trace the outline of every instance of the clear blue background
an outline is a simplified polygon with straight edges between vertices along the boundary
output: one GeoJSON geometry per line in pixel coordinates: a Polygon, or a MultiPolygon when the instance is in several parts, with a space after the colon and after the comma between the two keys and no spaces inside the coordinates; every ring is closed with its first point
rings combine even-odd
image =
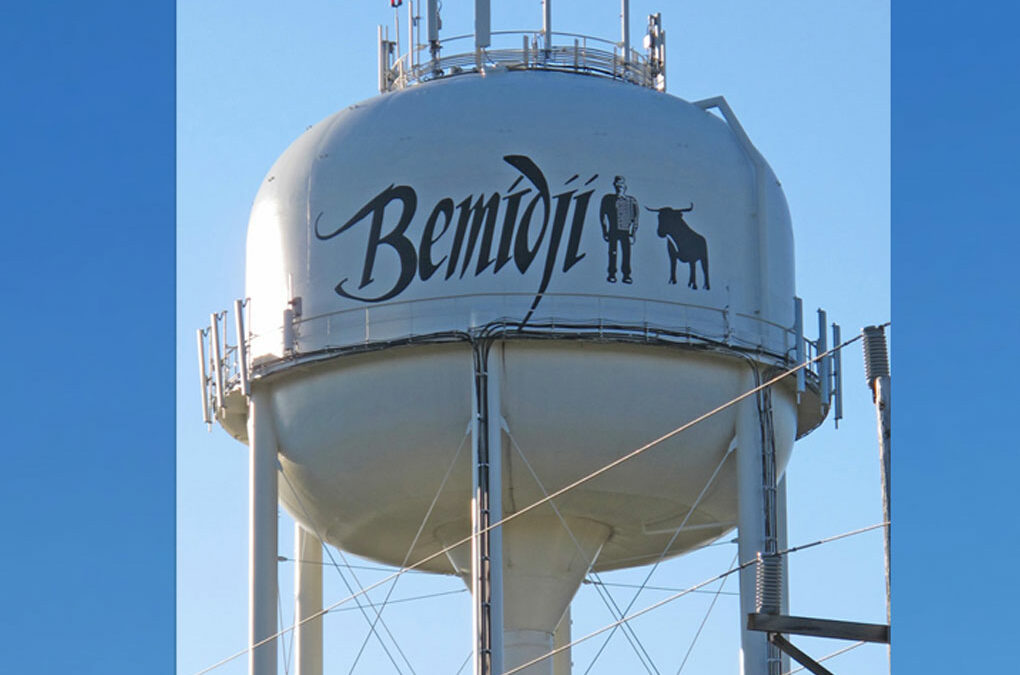
{"type": "MultiPolygon", "coordinates": [[[[174,6],[169,3],[38,3],[8,8],[0,30],[0,98],[4,121],[0,150],[4,224],[0,269],[7,382],[4,392],[3,554],[2,671],[16,673],[172,673],[174,630],[174,6]]],[[[1017,552],[1017,519],[1011,511],[1019,462],[1010,420],[1018,402],[1013,384],[1018,286],[1011,273],[1018,250],[1016,191],[1018,92],[1015,39],[1018,9],[1006,3],[924,3],[899,0],[893,4],[893,318],[895,322],[894,599],[896,673],[1011,672],[1014,668],[1012,615],[1018,599],[1010,562],[1017,552]]]]}
{"type": "Polygon", "coordinates": [[[2,465],[0,559],[0,673],[169,674],[174,652],[174,334],[174,4],[158,2],[41,2],[6,4],[0,22],[0,228],[1,353],[4,359],[2,465]]]}
{"type": "Polygon", "coordinates": [[[1011,570],[1020,548],[1020,529],[1016,512],[1020,444],[1016,439],[1017,388],[1013,380],[1018,364],[1016,347],[1020,285],[1015,275],[1020,244],[1018,208],[1020,87],[1016,30],[1020,12],[1016,3],[897,2],[894,6],[893,77],[893,316],[896,326],[894,496],[894,668],[900,673],[1016,672],[1014,619],[1020,591],[1011,570]]]}

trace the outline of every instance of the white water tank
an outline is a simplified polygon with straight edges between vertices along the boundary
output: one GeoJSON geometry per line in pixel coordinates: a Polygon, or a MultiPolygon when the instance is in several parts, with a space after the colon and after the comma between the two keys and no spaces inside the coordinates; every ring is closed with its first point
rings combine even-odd
{"type": "MultiPolygon", "coordinates": [[[[503,510],[507,515],[746,391],[752,369],[762,375],[792,362],[795,341],[793,244],[788,209],[779,182],[757,154],[720,116],[671,95],[612,79],[542,71],[497,71],[442,78],[354,104],[310,128],[287,149],[266,176],[253,206],[248,235],[246,280],[255,371],[269,395],[283,473],[280,498],[297,520],[336,547],[393,565],[419,560],[470,534],[470,439],[473,363],[469,336],[495,335],[488,368],[498,373],[502,420],[503,510]],[[412,550],[408,549],[449,469],[449,478],[412,550]]],[[[542,651],[590,564],[601,571],[653,562],[682,525],[669,556],[716,539],[736,525],[737,503],[734,444],[737,412],[730,408],[574,491],[510,524],[504,533],[508,667],[542,651]],[[691,508],[721,462],[710,490],[691,508]]],[[[786,465],[794,440],[822,421],[817,396],[799,412],[792,380],[773,391],[773,423],[779,469],[786,465]]],[[[431,572],[464,574],[469,565],[466,546],[426,565],[431,572]]]]}

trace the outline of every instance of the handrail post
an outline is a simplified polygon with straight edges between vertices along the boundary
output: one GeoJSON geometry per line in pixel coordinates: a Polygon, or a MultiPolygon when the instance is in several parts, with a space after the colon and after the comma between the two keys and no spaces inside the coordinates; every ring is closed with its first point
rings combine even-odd
{"type": "Polygon", "coordinates": [[[215,392],[216,409],[219,410],[223,408],[224,402],[224,395],[222,369],[222,356],[219,332],[219,323],[220,315],[217,313],[212,313],[210,319],[210,331],[211,353],[213,360],[213,372],[215,392]]]}
{"type": "Polygon", "coordinates": [[[250,395],[248,361],[247,336],[245,330],[244,318],[243,314],[244,300],[235,300],[234,306],[235,312],[235,325],[237,340],[237,351],[239,370],[240,383],[242,392],[246,395],[250,395]]]}
{"type": "Polygon", "coordinates": [[[208,377],[206,373],[206,364],[205,341],[204,336],[206,331],[202,329],[197,329],[197,342],[199,365],[199,373],[202,398],[202,407],[203,421],[208,425],[212,425],[212,420],[209,409],[208,390],[208,377]]]}
{"type": "Polygon", "coordinates": [[[482,64],[482,53],[485,47],[491,46],[491,31],[490,4],[489,0],[475,0],[475,50],[476,64],[479,70],[481,70],[482,64]]]}
{"type": "Polygon", "coordinates": [[[629,63],[630,41],[629,8],[629,0],[622,0],[621,9],[621,43],[623,47],[623,60],[624,68],[629,63]]]}
{"type": "Polygon", "coordinates": [[[427,31],[433,74],[438,70],[438,61],[441,48],[439,37],[440,23],[438,5],[438,0],[427,0],[427,31]]]}
{"type": "Polygon", "coordinates": [[[552,43],[551,9],[551,0],[543,0],[543,29],[544,51],[545,57],[548,59],[552,43]]]}

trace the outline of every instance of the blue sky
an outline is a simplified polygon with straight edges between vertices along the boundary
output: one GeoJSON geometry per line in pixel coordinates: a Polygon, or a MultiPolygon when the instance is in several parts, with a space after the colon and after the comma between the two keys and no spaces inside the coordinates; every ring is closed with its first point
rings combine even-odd
{"type": "MultiPolygon", "coordinates": [[[[243,245],[247,213],[256,187],[278,154],[308,126],[346,105],[375,95],[375,25],[393,20],[387,3],[344,9],[329,3],[310,3],[299,11],[270,2],[236,4],[184,2],[178,4],[178,281],[178,673],[190,673],[244,647],[246,625],[246,461],[244,449],[217,429],[208,435],[199,421],[195,388],[193,331],[243,293],[243,245]]],[[[753,2],[701,3],[679,7],[650,2],[633,2],[632,41],[639,45],[647,13],[661,10],[668,39],[670,92],[691,101],[723,94],[783,183],[795,227],[799,292],[805,302],[810,336],[816,333],[815,307],[823,307],[851,333],[864,325],[889,319],[889,16],[887,2],[868,2],[842,7],[783,2],[765,7],[753,2]]],[[[881,521],[874,423],[858,350],[846,355],[847,418],[837,434],[830,424],[800,444],[790,469],[791,543],[807,542],[881,521]]],[[[792,612],[879,622],[885,615],[881,536],[877,532],[800,554],[792,562],[792,612]]],[[[468,651],[469,610],[465,594],[386,611],[387,620],[418,671],[454,673],[468,651]]],[[[675,672],[712,599],[698,594],[634,622],[634,628],[660,669],[675,672]]],[[[684,672],[736,669],[739,642],[736,597],[720,596],[684,672]]],[[[727,569],[736,547],[725,544],[661,566],[651,585],[683,588],[727,569]]],[[[554,2],[554,28],[614,39],[618,32],[618,4],[554,2]]],[[[352,613],[327,618],[327,663],[347,671],[366,632],[359,616],[352,613]]],[[[541,3],[493,3],[494,28],[537,28],[541,23],[541,3]]],[[[594,631],[612,619],[589,586],[574,599],[574,636],[594,631]]],[[[641,666],[618,633],[591,672],[633,672],[641,666]]],[[[462,589],[456,579],[417,577],[399,582],[394,598],[462,589]]],[[[840,658],[843,669],[878,673],[886,664],[885,649],[871,645],[840,658]]],[[[446,2],[444,35],[471,32],[471,3],[446,2]]],[[[371,641],[355,672],[393,672],[386,655],[371,641]]],[[[575,668],[581,673],[593,658],[601,639],[575,649],[575,668]]],[[[347,595],[333,570],[326,569],[326,603],[347,595]]],[[[281,567],[284,618],[290,613],[290,564],[281,567]]],[[[641,583],[645,569],[604,576],[611,583],[641,583]]],[[[290,519],[281,518],[281,555],[291,555],[290,519]]],[[[803,647],[820,657],[842,645],[806,640],[803,647]]],[[[636,610],[668,594],[657,590],[640,596],[636,610]]],[[[619,605],[629,604],[631,590],[612,588],[619,605]]],[[[221,668],[224,673],[243,673],[243,659],[221,668]]]]}
{"type": "MultiPolygon", "coordinates": [[[[178,9],[178,140],[174,140],[174,6],[164,3],[39,3],[14,10],[0,29],[0,48],[8,67],[0,75],[5,103],[3,180],[8,227],[1,253],[9,384],[4,394],[8,433],[2,503],[9,522],[4,540],[6,667],[13,672],[174,673],[175,569],[181,593],[210,595],[209,630],[229,624],[226,637],[210,636],[208,654],[226,655],[244,633],[244,550],[244,448],[206,435],[196,420],[191,330],[240,293],[244,225],[255,184],[294,135],[341,105],[373,95],[375,24],[388,18],[385,9],[353,17],[326,3],[286,7],[266,3],[214,10],[181,3],[178,9]],[[202,560],[203,589],[176,562],[187,556],[202,560]],[[179,475],[176,524],[174,458],[197,471],[179,475]],[[195,134],[206,134],[207,149],[195,152],[195,134]],[[190,497],[212,492],[216,498],[195,506],[190,497]],[[175,208],[174,147],[179,170],[175,208]],[[290,58],[316,67],[285,67],[290,58]]],[[[897,2],[893,14],[892,105],[892,202],[882,191],[885,168],[868,164],[890,141],[868,133],[888,110],[874,93],[889,83],[853,79],[885,68],[871,41],[880,40],[882,4],[859,3],[857,9],[781,4],[760,10],[750,3],[707,3],[661,8],[670,37],[671,92],[689,99],[723,93],[782,180],[790,200],[798,246],[798,285],[807,307],[823,306],[847,328],[888,317],[888,268],[881,239],[891,207],[896,449],[894,461],[896,672],[1008,671],[1009,649],[973,651],[974,645],[1009,644],[1007,609],[1016,606],[1016,585],[987,576],[1016,552],[1017,528],[1009,510],[1017,447],[1001,424],[1017,402],[1006,382],[1015,361],[1008,342],[1016,332],[1017,283],[1005,276],[1017,249],[1015,191],[1017,80],[1007,70],[1016,9],[897,2]],[[813,195],[798,183],[798,164],[806,163],[828,189],[813,195]],[[847,271],[842,264],[876,250],[879,257],[847,271]]],[[[873,428],[860,382],[848,373],[846,385],[859,399],[841,432],[810,439],[796,450],[791,480],[801,471],[801,513],[824,511],[826,521],[802,520],[794,542],[872,522],[877,505],[873,428]],[[876,493],[857,509],[857,483],[876,493]]],[[[824,563],[795,567],[795,610],[841,612],[868,621],[881,587],[870,546],[864,571],[853,556],[834,579],[811,579],[824,563]],[[818,589],[799,601],[797,587],[818,589]]],[[[612,37],[616,11],[571,11],[564,1],[561,27],[612,37]]],[[[735,631],[735,616],[718,622],[720,647],[735,631]]],[[[648,644],[661,645],[651,626],[638,630],[648,644]]],[[[392,628],[414,635],[415,617],[392,628]]],[[[651,9],[634,2],[636,18],[651,9]]]]}

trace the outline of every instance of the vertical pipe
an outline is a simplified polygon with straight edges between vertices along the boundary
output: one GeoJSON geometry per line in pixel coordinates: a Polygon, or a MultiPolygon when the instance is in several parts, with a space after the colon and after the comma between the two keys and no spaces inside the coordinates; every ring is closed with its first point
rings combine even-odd
{"type": "Polygon", "coordinates": [[[666,54],[665,37],[665,33],[663,30],[660,35],[659,58],[661,70],[660,75],[660,80],[656,88],[660,91],[665,92],[667,88],[667,74],[666,63],[667,59],[666,54]]]}
{"type": "MultiPolygon", "coordinates": [[[[502,521],[502,465],[503,451],[502,446],[500,360],[486,358],[486,403],[487,451],[489,462],[489,523],[502,521]]],[[[503,527],[495,527],[489,535],[490,581],[490,618],[492,634],[492,673],[498,675],[504,671],[504,602],[503,527]]]]}
{"type": "Polygon", "coordinates": [[[489,538],[485,530],[488,525],[488,470],[486,417],[488,408],[485,397],[486,387],[484,344],[474,343],[473,348],[474,368],[473,372],[472,411],[473,424],[472,435],[472,533],[471,545],[473,654],[473,675],[494,675],[491,663],[491,639],[492,631],[489,598],[490,591],[489,538]]]}
{"type": "Polygon", "coordinates": [[[438,71],[438,60],[440,51],[439,32],[440,26],[438,4],[438,0],[426,0],[427,24],[427,36],[433,71],[438,71]]]}
{"type": "Polygon", "coordinates": [[[414,0],[408,0],[408,67],[409,73],[413,73],[415,64],[416,42],[414,32],[415,27],[414,16],[414,0]]]}
{"type": "MultiPolygon", "coordinates": [[[[828,355],[817,362],[817,368],[819,377],[820,393],[820,405],[823,413],[826,411],[830,402],[831,394],[830,370],[829,367],[830,361],[828,355]]],[[[818,334],[817,349],[818,355],[825,353],[828,349],[827,337],[828,331],[826,312],[822,309],[818,309],[818,334]]]]}
{"type": "Polygon", "coordinates": [[[387,52],[388,46],[384,39],[382,25],[377,26],[378,56],[378,81],[377,86],[380,93],[385,93],[388,88],[386,73],[388,68],[387,52]]]}
{"type": "Polygon", "coordinates": [[[623,46],[623,64],[628,64],[630,60],[630,35],[629,12],[629,0],[622,0],[621,5],[621,42],[623,46]]]}
{"type": "Polygon", "coordinates": [[[221,342],[219,332],[219,314],[213,313],[210,318],[210,340],[211,354],[213,362],[213,375],[214,381],[216,406],[217,410],[222,409],[224,404],[224,398],[222,368],[222,361],[221,342]]]}
{"type": "Polygon", "coordinates": [[[295,654],[295,675],[323,675],[323,639],[322,616],[300,623],[322,611],[322,542],[314,535],[296,522],[294,547],[295,567],[295,621],[293,654],[295,654]]]}
{"type": "Polygon", "coordinates": [[[479,534],[481,527],[481,514],[479,468],[481,409],[479,404],[480,398],[478,347],[474,345],[473,355],[471,415],[472,423],[472,463],[471,518],[470,565],[471,581],[470,588],[472,604],[471,624],[472,638],[472,675],[486,675],[484,659],[486,618],[485,607],[482,596],[484,591],[482,563],[484,552],[479,534]]]}
{"type": "Polygon", "coordinates": [[[543,31],[545,53],[547,57],[552,44],[551,8],[551,0],[543,0],[543,31]]]}
{"type": "Polygon", "coordinates": [[[429,43],[438,42],[439,38],[439,23],[438,0],[426,0],[427,4],[427,35],[429,43]]]}
{"type": "MultiPolygon", "coordinates": [[[[784,473],[777,484],[777,545],[780,552],[788,549],[787,488],[786,474],[784,473]]],[[[788,556],[784,556],[781,572],[781,599],[780,614],[790,616],[789,597],[789,572],[790,568],[788,556]]],[[[781,662],[781,669],[783,673],[788,673],[791,667],[789,655],[782,651],[781,662]]]]}
{"type": "Polygon", "coordinates": [[[490,0],[475,0],[475,45],[477,51],[490,45],[491,37],[490,0]]]}
{"type": "Polygon", "coordinates": [[[212,425],[212,419],[210,414],[207,387],[208,380],[206,372],[206,362],[204,332],[202,329],[197,329],[197,346],[199,365],[199,372],[202,401],[202,407],[203,421],[208,425],[212,425]]]}
{"type": "Polygon", "coordinates": [[[488,355],[490,345],[482,340],[473,344],[474,363],[472,409],[473,414],[472,453],[473,502],[472,507],[472,621],[474,641],[474,671],[476,675],[497,675],[503,672],[503,577],[502,528],[488,529],[491,524],[502,518],[501,499],[502,495],[501,478],[502,453],[500,421],[501,417],[498,374],[489,374],[488,355]]]}
{"type": "Polygon", "coordinates": [[[235,300],[234,306],[235,322],[235,327],[237,342],[237,353],[241,390],[246,395],[250,395],[248,363],[248,355],[247,336],[245,331],[244,316],[244,302],[241,300],[235,300]]]}
{"type": "MultiPolygon", "coordinates": [[[[765,531],[763,513],[764,496],[763,473],[763,454],[761,424],[756,397],[751,395],[738,404],[736,431],[737,445],[738,535],[739,562],[743,563],[753,560],[765,549],[765,531]]],[[[739,571],[740,591],[740,622],[741,638],[740,675],[767,675],[768,644],[766,633],[747,630],[747,615],[756,611],[756,565],[750,565],[739,571]]],[[[750,375],[744,381],[744,389],[748,390],[757,385],[750,375]]]]}
{"type": "Polygon", "coordinates": [[[399,8],[394,8],[394,21],[395,43],[396,55],[398,72],[398,76],[401,76],[405,73],[404,62],[402,58],[401,47],[401,35],[399,19],[399,8]]]}
{"type": "MultiPolygon", "coordinates": [[[[253,391],[249,406],[248,431],[250,452],[249,515],[249,645],[254,646],[277,632],[277,571],[278,537],[277,512],[278,506],[277,444],[270,406],[269,392],[262,386],[253,391]]],[[[264,644],[249,651],[249,675],[277,675],[277,640],[272,638],[264,644]]]]}
{"type": "MultiPolygon", "coordinates": [[[[842,372],[841,359],[842,349],[837,349],[832,356],[832,360],[834,391],[834,407],[835,409],[834,418],[835,425],[838,430],[838,422],[843,418],[842,395],[842,372]]],[[[832,326],[833,342],[833,346],[837,347],[842,344],[840,326],[834,323],[832,326]]]]}
{"type": "MultiPolygon", "coordinates": [[[[890,488],[891,466],[891,375],[884,328],[879,326],[869,326],[864,328],[864,352],[867,382],[872,391],[876,410],[878,429],[882,498],[883,518],[886,523],[891,523],[890,488]]],[[[891,621],[890,555],[891,539],[891,524],[887,524],[885,528],[884,550],[886,586],[887,621],[891,621]]]]}
{"type": "MultiPolygon", "coordinates": [[[[805,362],[805,346],[803,320],[803,301],[798,297],[794,297],[794,313],[795,353],[795,365],[799,366],[805,362]]],[[[804,369],[799,369],[796,374],[796,386],[797,402],[799,403],[802,392],[805,390],[805,376],[804,369]]]]}

